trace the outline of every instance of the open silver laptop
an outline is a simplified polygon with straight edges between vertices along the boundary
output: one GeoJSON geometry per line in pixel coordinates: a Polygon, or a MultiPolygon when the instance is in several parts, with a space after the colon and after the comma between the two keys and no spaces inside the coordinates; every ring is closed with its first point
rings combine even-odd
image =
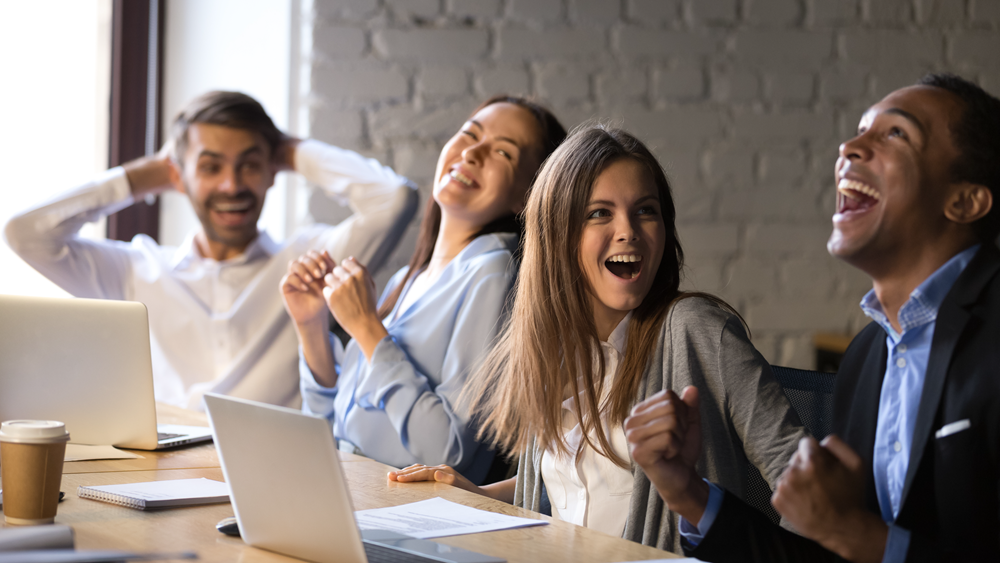
{"type": "Polygon", "coordinates": [[[320,563],[379,563],[384,561],[466,563],[504,563],[501,559],[438,543],[380,530],[359,531],[354,518],[350,491],[343,476],[336,446],[327,420],[291,409],[207,393],[205,400],[225,478],[230,487],[232,503],[242,537],[249,545],[320,563]]]}
{"type": "Polygon", "coordinates": [[[208,427],[165,425],[157,428],[147,313],[144,304],[125,301],[14,296],[0,295],[0,420],[23,419],[51,419],[65,422],[73,444],[109,444],[126,448],[152,450],[212,439],[208,427]]]}

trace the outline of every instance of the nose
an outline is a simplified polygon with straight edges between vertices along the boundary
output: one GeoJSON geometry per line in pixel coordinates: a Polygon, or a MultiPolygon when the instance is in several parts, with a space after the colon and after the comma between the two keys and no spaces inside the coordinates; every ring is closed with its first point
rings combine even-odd
{"type": "Polygon", "coordinates": [[[842,143],[839,148],[839,155],[842,159],[853,160],[868,160],[871,155],[871,149],[869,145],[868,130],[842,143]]]}
{"type": "Polygon", "coordinates": [[[487,149],[485,141],[478,141],[462,149],[462,157],[465,162],[480,164],[484,161],[484,154],[487,149]]]}
{"type": "Polygon", "coordinates": [[[638,236],[637,237],[638,230],[631,217],[623,215],[619,215],[615,222],[615,238],[616,242],[632,242],[637,240],[638,236]]]}
{"type": "Polygon", "coordinates": [[[230,192],[234,192],[238,191],[239,180],[238,182],[236,167],[226,166],[221,174],[220,181],[218,188],[219,191],[230,192]]]}

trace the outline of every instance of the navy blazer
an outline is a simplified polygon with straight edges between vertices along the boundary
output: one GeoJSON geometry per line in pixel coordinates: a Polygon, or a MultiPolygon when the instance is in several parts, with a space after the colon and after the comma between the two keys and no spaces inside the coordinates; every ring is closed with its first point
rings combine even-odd
{"type": "MultiPolygon", "coordinates": [[[[913,438],[913,446],[896,525],[912,532],[906,562],[979,561],[1000,562],[1000,275],[1000,252],[993,244],[984,244],[947,294],[938,313],[913,438]],[[938,438],[936,434],[944,425],[969,420],[968,428],[938,438]]],[[[834,397],[833,430],[863,458],[866,470],[865,501],[868,509],[880,516],[872,466],[880,394],[886,366],[886,333],[873,321],[851,342],[838,372],[834,397]]],[[[693,550],[685,543],[685,553],[706,561],[808,562],[842,560],[814,542],[780,528],[727,492],[718,515],[704,540],[693,550]]]]}

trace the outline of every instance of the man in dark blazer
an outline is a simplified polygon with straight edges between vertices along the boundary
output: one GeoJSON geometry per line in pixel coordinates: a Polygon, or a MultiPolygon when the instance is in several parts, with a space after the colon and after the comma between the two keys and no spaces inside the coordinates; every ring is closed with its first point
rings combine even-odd
{"type": "Polygon", "coordinates": [[[680,398],[671,391],[638,404],[625,424],[633,459],[643,468],[671,509],[681,514],[686,554],[708,561],[1000,561],[1000,254],[994,242],[1000,229],[1000,101],[976,86],[953,75],[928,75],[916,85],[892,93],[863,114],[857,136],[841,145],[836,170],[838,201],[828,251],[871,276],[874,288],[861,303],[872,322],[852,341],[838,373],[834,401],[834,434],[821,443],[804,438],[771,499],[774,507],[802,536],[784,530],[728,493],[700,479],[694,469],[700,438],[697,389],[687,388],[680,398]]]}

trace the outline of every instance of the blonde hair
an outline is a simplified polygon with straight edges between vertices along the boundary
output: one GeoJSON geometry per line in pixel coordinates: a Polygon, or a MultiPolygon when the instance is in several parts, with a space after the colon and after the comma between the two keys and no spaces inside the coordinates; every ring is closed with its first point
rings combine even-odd
{"type": "Polygon", "coordinates": [[[620,425],[628,415],[669,307],[678,296],[683,254],[675,229],[675,210],[668,181],[658,161],[640,141],[625,131],[592,124],[576,129],[550,157],[537,176],[526,207],[523,259],[516,287],[511,319],[469,388],[470,405],[481,421],[480,438],[511,453],[525,451],[534,438],[549,451],[569,452],[562,428],[562,402],[567,388],[575,399],[584,441],[578,453],[586,444],[624,468],[628,462],[615,455],[600,420],[620,425]],[[657,188],[666,235],[665,250],[649,293],[634,311],[627,333],[627,350],[616,374],[606,374],[589,297],[590,289],[578,258],[586,209],[597,177],[613,162],[628,158],[646,166],[657,188]],[[615,383],[604,404],[598,404],[605,377],[615,377],[615,383]],[[591,443],[591,431],[598,443],[591,443]]]}

